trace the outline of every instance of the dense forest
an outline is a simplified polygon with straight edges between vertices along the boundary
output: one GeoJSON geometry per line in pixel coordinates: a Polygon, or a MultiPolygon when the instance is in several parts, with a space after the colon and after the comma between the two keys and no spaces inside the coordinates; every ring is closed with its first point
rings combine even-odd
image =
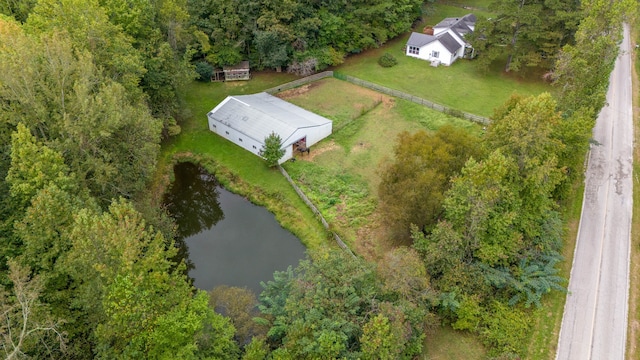
{"type": "Polygon", "coordinates": [[[149,205],[144,195],[156,167],[161,141],[179,133],[181,120],[186,116],[182,99],[185,86],[208,69],[249,59],[255,69],[282,69],[305,75],[342,62],[349,55],[376,47],[405,32],[421,18],[425,4],[421,1],[175,0],[8,0],[0,3],[0,123],[0,269],[1,345],[5,358],[53,358],[316,359],[321,358],[410,359],[421,353],[427,328],[442,323],[478,333],[494,356],[517,356],[527,330],[530,306],[539,306],[542,296],[565,285],[554,266],[560,259],[563,231],[559,205],[579,177],[595,116],[604,103],[608,76],[616,57],[622,19],[633,11],[633,1],[536,2],[537,6],[513,9],[506,0],[497,0],[493,9],[504,22],[487,20],[479,24],[479,60],[487,64],[507,57],[507,70],[518,71],[531,65],[545,68],[558,88],[559,96],[513,97],[496,111],[482,141],[470,141],[469,134],[446,126],[435,133],[406,134],[395,150],[395,162],[381,169],[380,204],[394,224],[394,233],[407,244],[390,251],[378,265],[329,249],[313,256],[294,269],[276,273],[258,298],[242,289],[220,288],[209,293],[194,289],[176,255],[174,224],[162,210],[149,205]]]}

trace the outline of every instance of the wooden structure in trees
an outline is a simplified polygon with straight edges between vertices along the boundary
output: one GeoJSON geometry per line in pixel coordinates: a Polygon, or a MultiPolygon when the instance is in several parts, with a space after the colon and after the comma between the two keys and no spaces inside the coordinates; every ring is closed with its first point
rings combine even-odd
{"type": "Polygon", "coordinates": [[[227,66],[223,67],[224,77],[224,81],[248,80],[250,79],[250,70],[249,61],[243,61],[233,66],[227,66]]]}

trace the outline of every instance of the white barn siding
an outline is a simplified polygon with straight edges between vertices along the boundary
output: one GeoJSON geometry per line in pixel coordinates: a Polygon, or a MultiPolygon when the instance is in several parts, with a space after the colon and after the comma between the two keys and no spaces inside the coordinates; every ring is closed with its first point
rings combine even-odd
{"type": "Polygon", "coordinates": [[[213,121],[209,117],[209,126],[210,130],[247,150],[259,156],[259,152],[263,146],[262,142],[256,140],[251,138],[244,134],[234,129],[219,122],[213,121]]]}
{"type": "Polygon", "coordinates": [[[293,145],[301,139],[306,139],[306,146],[310,147],[331,134],[332,130],[332,122],[327,119],[266,93],[261,93],[252,95],[230,96],[225,99],[207,114],[209,129],[224,138],[259,156],[259,151],[263,148],[265,138],[274,131],[282,140],[282,148],[286,151],[279,164],[293,157],[293,145]]]}

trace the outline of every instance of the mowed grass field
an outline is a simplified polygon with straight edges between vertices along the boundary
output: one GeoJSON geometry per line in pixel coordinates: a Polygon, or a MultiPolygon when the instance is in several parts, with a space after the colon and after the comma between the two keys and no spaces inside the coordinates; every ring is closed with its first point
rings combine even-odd
{"type": "MultiPolygon", "coordinates": [[[[554,90],[550,85],[542,82],[540,75],[534,75],[527,79],[517,74],[505,74],[502,70],[504,62],[497,61],[486,71],[478,67],[477,62],[466,59],[460,59],[450,66],[431,67],[429,62],[406,56],[403,50],[410,35],[407,33],[389,42],[377,49],[370,50],[347,58],[344,63],[333,70],[339,72],[412,94],[452,108],[487,117],[492,115],[493,109],[501,105],[514,93],[525,95],[536,95],[546,91],[553,92],[554,90]],[[376,61],[386,52],[391,54],[399,61],[395,67],[383,68],[376,61]]],[[[483,1],[466,1],[468,8],[438,3],[427,7],[429,16],[424,19],[424,25],[434,25],[446,17],[463,16],[471,12],[480,16],[491,16],[488,12],[476,8],[486,9],[488,5],[483,1]]],[[[422,25],[414,31],[422,31],[422,25]]]]}

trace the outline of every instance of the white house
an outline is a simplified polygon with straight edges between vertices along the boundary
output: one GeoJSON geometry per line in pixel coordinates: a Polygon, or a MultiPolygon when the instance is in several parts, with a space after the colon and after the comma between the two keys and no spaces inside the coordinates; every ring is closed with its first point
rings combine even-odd
{"type": "Polygon", "coordinates": [[[210,130],[251,152],[258,155],[264,144],[264,139],[273,132],[280,136],[285,155],[279,160],[279,164],[293,157],[294,153],[297,149],[308,148],[331,134],[332,130],[332,121],[264,92],[250,95],[229,96],[207,114],[209,127],[210,130]]]}
{"type": "Polygon", "coordinates": [[[433,27],[433,35],[429,35],[420,33],[413,32],[408,41],[406,47],[406,55],[429,61],[435,66],[442,64],[449,66],[458,58],[467,57],[473,57],[473,49],[469,43],[465,40],[465,35],[473,32],[475,28],[476,16],[472,14],[468,14],[460,18],[446,18],[433,27]]]}

